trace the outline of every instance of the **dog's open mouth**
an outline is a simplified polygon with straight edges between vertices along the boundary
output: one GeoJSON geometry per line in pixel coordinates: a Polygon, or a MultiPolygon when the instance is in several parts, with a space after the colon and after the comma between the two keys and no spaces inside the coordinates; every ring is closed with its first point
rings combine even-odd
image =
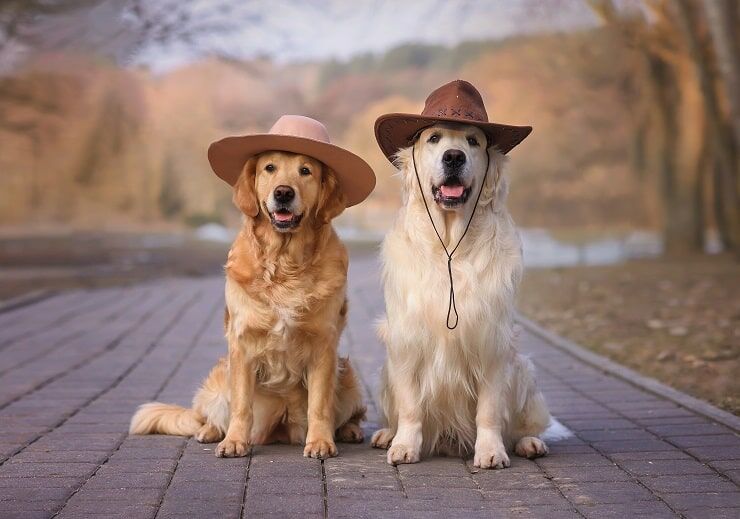
{"type": "Polygon", "coordinates": [[[297,215],[285,208],[281,208],[269,214],[272,225],[278,230],[288,230],[296,228],[300,224],[303,214],[297,215]]]}
{"type": "Polygon", "coordinates": [[[466,187],[457,179],[449,179],[439,186],[432,186],[432,192],[435,202],[446,208],[454,208],[463,205],[467,200],[471,191],[471,187],[466,187]]]}

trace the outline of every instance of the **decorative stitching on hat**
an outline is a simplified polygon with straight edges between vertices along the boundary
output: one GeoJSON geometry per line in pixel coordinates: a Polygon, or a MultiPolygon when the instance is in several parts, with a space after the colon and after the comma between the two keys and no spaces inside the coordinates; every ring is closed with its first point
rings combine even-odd
{"type": "Polygon", "coordinates": [[[462,108],[453,108],[451,109],[452,113],[451,115],[456,116],[460,116],[462,111],[462,108]]]}

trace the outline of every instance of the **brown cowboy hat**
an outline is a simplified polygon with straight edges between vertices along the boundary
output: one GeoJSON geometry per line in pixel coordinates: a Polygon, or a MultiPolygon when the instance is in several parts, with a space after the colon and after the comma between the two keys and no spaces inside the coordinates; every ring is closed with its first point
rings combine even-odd
{"type": "Polygon", "coordinates": [[[532,131],[532,126],[515,126],[490,122],[480,93],[471,83],[461,80],[455,80],[436,89],[427,98],[421,115],[415,114],[393,113],[380,116],[375,122],[375,135],[380,148],[390,161],[401,147],[410,146],[419,131],[440,122],[449,122],[469,124],[479,127],[488,137],[490,146],[494,145],[501,153],[506,154],[526,138],[532,131]]]}
{"type": "Polygon", "coordinates": [[[208,150],[208,158],[214,172],[223,180],[231,185],[235,184],[247,160],[260,153],[268,151],[285,151],[309,156],[323,163],[335,172],[349,207],[360,203],[373,191],[376,181],[375,174],[370,166],[360,157],[331,143],[326,127],[318,121],[307,117],[296,115],[282,115],[267,133],[224,138],[211,144],[208,150]]]}

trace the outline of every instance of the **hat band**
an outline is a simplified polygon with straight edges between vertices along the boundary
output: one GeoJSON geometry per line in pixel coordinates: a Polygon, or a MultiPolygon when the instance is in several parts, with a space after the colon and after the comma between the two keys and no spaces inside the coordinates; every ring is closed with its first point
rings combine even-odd
{"type": "Polygon", "coordinates": [[[422,114],[424,116],[449,117],[455,118],[455,117],[482,122],[488,122],[487,118],[478,113],[473,110],[466,109],[459,107],[442,107],[437,110],[436,114],[432,114],[426,113],[426,109],[422,114]]]}

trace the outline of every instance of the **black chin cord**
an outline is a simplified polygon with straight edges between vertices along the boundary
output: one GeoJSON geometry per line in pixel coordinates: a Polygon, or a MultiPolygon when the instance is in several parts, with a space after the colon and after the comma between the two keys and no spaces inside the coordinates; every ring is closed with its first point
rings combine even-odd
{"type": "Polygon", "coordinates": [[[455,246],[450,253],[448,250],[435,224],[425,197],[424,192],[417,169],[415,159],[415,143],[412,150],[412,160],[415,174],[423,202],[430,221],[437,237],[447,257],[447,267],[450,285],[449,300],[446,325],[449,330],[454,330],[457,326],[459,321],[459,317],[455,301],[454,284],[452,270],[452,262],[453,256],[469,229],[480,199],[487,177],[490,164],[490,153],[486,147],[487,162],[484,176],[470,217],[463,233],[455,246]],[[450,325],[450,317],[454,311],[454,324],[450,325]]]}

